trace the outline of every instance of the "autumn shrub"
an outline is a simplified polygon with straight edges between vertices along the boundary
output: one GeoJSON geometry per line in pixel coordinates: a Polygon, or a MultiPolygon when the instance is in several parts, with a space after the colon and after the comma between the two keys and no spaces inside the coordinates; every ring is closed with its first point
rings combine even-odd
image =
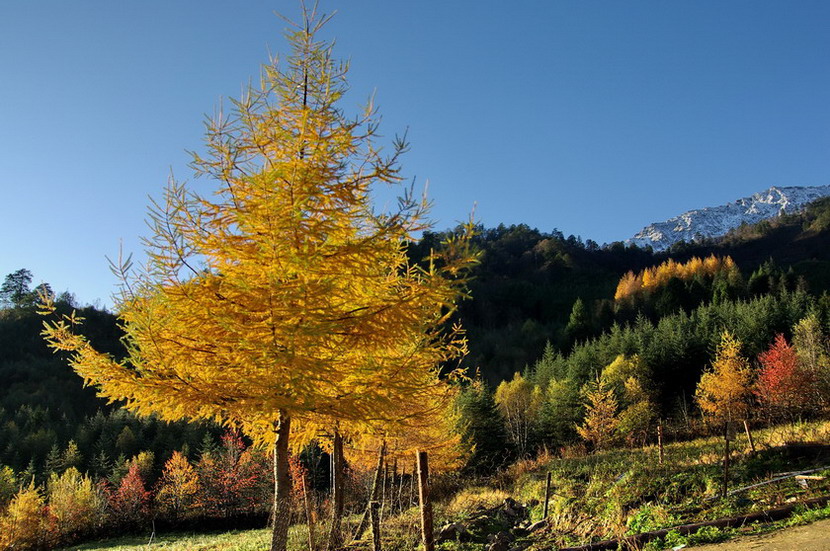
{"type": "Polygon", "coordinates": [[[20,490],[11,501],[7,510],[0,520],[0,549],[40,549],[49,547],[50,537],[46,520],[46,512],[45,501],[40,491],[32,482],[29,486],[20,490]]]}
{"type": "Polygon", "coordinates": [[[103,524],[106,503],[98,488],[89,477],[82,475],[76,468],[71,467],[61,475],[52,472],[47,485],[50,521],[57,536],[64,542],[75,541],[98,530],[103,524]]]}
{"type": "Polygon", "coordinates": [[[268,511],[267,504],[272,496],[272,479],[268,476],[270,472],[269,459],[263,454],[246,447],[239,434],[229,433],[222,437],[222,445],[219,450],[203,455],[196,467],[200,483],[198,500],[205,515],[215,517],[230,517],[236,515],[268,511]]]}
{"type": "Polygon", "coordinates": [[[150,509],[150,493],[146,488],[138,463],[133,463],[117,489],[111,492],[108,496],[112,519],[115,525],[131,528],[138,526],[149,517],[150,509]]]}

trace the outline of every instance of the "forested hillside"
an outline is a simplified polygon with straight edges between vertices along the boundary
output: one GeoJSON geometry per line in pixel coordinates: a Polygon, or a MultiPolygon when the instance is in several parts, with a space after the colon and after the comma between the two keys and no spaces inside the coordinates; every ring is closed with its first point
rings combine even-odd
{"type": "MultiPolygon", "coordinates": [[[[742,344],[742,353],[753,359],[766,350],[779,333],[792,340],[797,322],[812,315],[826,334],[830,317],[830,300],[825,292],[830,284],[830,200],[821,200],[802,213],[738,230],[719,243],[678,247],[661,255],[617,243],[605,247],[554,231],[548,233],[522,226],[480,228],[475,240],[481,256],[469,292],[458,314],[468,333],[471,352],[464,362],[471,372],[480,371],[484,384],[473,384],[461,395],[459,407],[468,421],[464,438],[477,448],[469,463],[493,465],[542,445],[554,446],[579,439],[575,428],[584,415],[585,385],[610,368],[635,374],[653,407],[645,418],[685,419],[694,414],[694,388],[727,327],[742,344]],[[521,396],[520,386],[536,396],[522,438],[516,439],[516,419],[506,419],[506,403],[521,396]]],[[[66,364],[65,358],[48,350],[40,335],[42,322],[29,272],[22,270],[5,278],[0,326],[0,463],[43,482],[58,467],[74,466],[99,478],[124,476],[131,458],[142,451],[154,453],[153,467],[156,477],[176,449],[197,458],[200,451],[220,445],[221,429],[203,424],[166,423],[153,419],[139,419],[99,399],[66,364]]],[[[115,315],[89,306],[79,308],[66,293],[56,301],[61,313],[77,308],[85,331],[97,348],[119,356],[124,354],[115,315]]],[[[451,233],[427,233],[410,253],[417,259],[451,233]]],[[[626,394],[618,379],[616,392],[622,406],[626,394]]]]}
{"type": "MultiPolygon", "coordinates": [[[[602,247],[591,241],[564,235],[557,230],[545,232],[522,225],[480,229],[476,239],[481,255],[470,287],[472,298],[462,304],[459,315],[469,335],[470,353],[463,362],[466,367],[480,370],[486,381],[495,384],[536,361],[549,341],[560,352],[567,353],[575,342],[601,334],[615,322],[623,324],[634,321],[640,312],[653,320],[682,308],[687,312],[712,298],[714,284],[721,295],[729,284],[731,298],[746,298],[776,290],[782,286],[791,289],[801,288],[817,295],[830,287],[830,200],[822,199],[808,206],[805,212],[739,228],[718,242],[689,245],[681,243],[668,252],[657,254],[618,242],[602,247]],[[741,275],[742,283],[695,280],[683,282],[676,281],[636,303],[623,307],[614,303],[615,289],[623,275],[659,265],[668,259],[685,262],[694,257],[705,258],[713,254],[732,259],[741,275]]],[[[428,233],[414,248],[412,256],[418,259],[452,232],[428,233]]]]}

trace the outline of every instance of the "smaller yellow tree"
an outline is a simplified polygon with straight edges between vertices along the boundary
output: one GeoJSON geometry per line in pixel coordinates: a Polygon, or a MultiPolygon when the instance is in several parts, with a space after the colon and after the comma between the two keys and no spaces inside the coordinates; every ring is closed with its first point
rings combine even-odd
{"type": "Polygon", "coordinates": [[[584,387],[582,392],[586,402],[586,411],[583,424],[576,427],[577,433],[597,450],[607,449],[613,445],[619,423],[618,414],[618,403],[613,390],[604,383],[600,377],[584,387]]]}
{"type": "Polygon", "coordinates": [[[89,477],[81,474],[75,467],[71,467],[62,474],[51,473],[47,486],[49,510],[61,537],[70,540],[91,533],[103,520],[106,501],[89,477]]]}
{"type": "Polygon", "coordinates": [[[601,377],[604,384],[613,389],[621,407],[619,415],[618,433],[630,446],[638,442],[643,444],[647,441],[649,432],[657,416],[657,408],[651,392],[648,388],[648,382],[651,378],[649,368],[637,354],[629,357],[618,355],[613,362],[604,368],[601,377]]]}
{"type": "Polygon", "coordinates": [[[531,438],[534,424],[539,412],[542,402],[541,392],[534,392],[534,386],[517,371],[512,380],[500,383],[495,392],[495,402],[506,420],[509,437],[516,446],[520,455],[524,455],[527,451],[531,438]]]}
{"type": "Polygon", "coordinates": [[[46,529],[45,501],[39,489],[31,482],[29,486],[21,489],[11,501],[7,510],[0,520],[0,549],[15,549],[40,548],[46,544],[45,539],[46,529]]]}
{"type": "Polygon", "coordinates": [[[185,456],[176,450],[171,457],[165,464],[160,481],[159,489],[156,499],[161,506],[176,518],[180,516],[196,504],[197,498],[200,488],[199,477],[196,471],[185,456]]]}
{"type": "Polygon", "coordinates": [[[696,397],[699,406],[706,417],[718,424],[727,424],[732,421],[746,419],[750,410],[750,401],[752,394],[752,375],[748,361],[741,353],[741,342],[728,331],[724,331],[711,368],[704,372],[697,386],[696,397]]]}
{"type": "Polygon", "coordinates": [[[813,378],[815,382],[811,389],[813,395],[811,399],[814,403],[809,405],[825,410],[830,409],[830,350],[828,346],[828,341],[822,331],[820,321],[815,314],[811,314],[796,323],[793,329],[793,345],[796,351],[798,367],[813,378]]]}

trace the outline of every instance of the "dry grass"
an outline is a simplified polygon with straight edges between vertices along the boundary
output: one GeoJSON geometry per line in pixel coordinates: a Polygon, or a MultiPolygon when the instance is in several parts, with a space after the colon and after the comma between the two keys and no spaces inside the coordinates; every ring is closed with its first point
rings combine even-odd
{"type": "Polygon", "coordinates": [[[445,514],[451,516],[459,516],[472,513],[481,508],[487,509],[495,507],[502,503],[511,494],[502,490],[484,486],[474,486],[462,490],[455,495],[444,510],[445,514]]]}

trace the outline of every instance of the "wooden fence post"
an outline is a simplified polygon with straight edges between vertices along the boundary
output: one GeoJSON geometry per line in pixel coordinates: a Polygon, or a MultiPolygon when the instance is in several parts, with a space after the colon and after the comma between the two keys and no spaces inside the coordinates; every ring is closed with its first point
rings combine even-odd
{"type": "Polygon", "coordinates": [[[377,501],[373,501],[369,504],[372,533],[373,551],[381,551],[381,541],[380,528],[379,509],[380,505],[377,501]]]}
{"type": "Polygon", "coordinates": [[[657,430],[658,441],[659,463],[661,466],[664,462],[664,458],[663,427],[662,423],[658,423],[657,430]]]}
{"type": "Polygon", "coordinates": [[[543,515],[543,520],[548,519],[549,506],[549,502],[551,483],[551,472],[547,472],[546,481],[544,500],[543,515]]]}
{"type": "Polygon", "coordinates": [[[301,481],[303,496],[305,513],[307,522],[308,532],[308,547],[309,551],[314,551],[314,521],[306,484],[305,476],[301,476],[301,481]]]}
{"type": "Polygon", "coordinates": [[[754,455],[756,452],[756,450],[753,437],[747,420],[744,418],[743,423],[746,434],[748,438],[752,454],[754,455]]]}
{"type": "Polygon", "coordinates": [[[433,535],[433,515],[432,506],[430,498],[428,456],[427,452],[420,450],[417,454],[417,462],[419,494],[421,514],[422,536],[422,540],[424,547],[424,551],[434,551],[435,547],[433,535]]]}
{"type": "Polygon", "coordinates": [[[725,449],[724,456],[723,489],[722,493],[724,498],[727,496],[728,489],[728,485],[730,461],[730,448],[729,444],[731,436],[729,432],[729,423],[726,421],[724,429],[725,449]]]}
{"type": "Polygon", "coordinates": [[[383,472],[383,468],[385,460],[386,442],[383,441],[379,450],[377,464],[371,492],[368,503],[354,536],[354,540],[359,540],[369,525],[371,509],[371,503],[375,502],[379,499],[381,487],[381,477],[383,472]]]}

